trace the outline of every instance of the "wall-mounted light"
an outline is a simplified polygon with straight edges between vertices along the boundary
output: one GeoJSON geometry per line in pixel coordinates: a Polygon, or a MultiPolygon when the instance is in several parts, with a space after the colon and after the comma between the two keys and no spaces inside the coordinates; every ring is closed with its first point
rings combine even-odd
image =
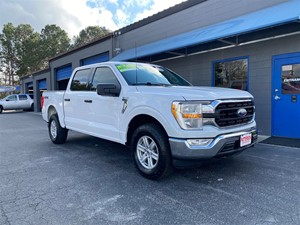
{"type": "Polygon", "coordinates": [[[121,52],[121,48],[115,48],[114,50],[116,54],[122,53],[121,52]]]}

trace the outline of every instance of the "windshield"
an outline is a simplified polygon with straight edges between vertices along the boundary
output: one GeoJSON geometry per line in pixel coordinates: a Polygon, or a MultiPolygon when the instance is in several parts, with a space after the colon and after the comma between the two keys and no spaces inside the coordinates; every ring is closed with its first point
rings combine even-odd
{"type": "Polygon", "coordinates": [[[179,86],[191,86],[191,84],[180,76],[168,69],[163,67],[151,65],[143,64],[117,64],[116,66],[117,68],[123,76],[126,81],[129,85],[155,85],[170,86],[174,85],[179,86]]]}

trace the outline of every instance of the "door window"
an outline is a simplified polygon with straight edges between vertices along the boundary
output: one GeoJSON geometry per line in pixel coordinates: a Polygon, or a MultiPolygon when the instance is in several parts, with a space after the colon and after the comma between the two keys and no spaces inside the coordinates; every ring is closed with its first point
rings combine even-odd
{"type": "Polygon", "coordinates": [[[23,100],[27,100],[27,95],[19,95],[19,99],[20,101],[23,100]]]}
{"type": "Polygon", "coordinates": [[[17,101],[17,96],[15,95],[10,95],[12,96],[8,96],[7,99],[9,101],[17,101]]]}
{"type": "Polygon", "coordinates": [[[90,69],[85,69],[83,70],[78,70],[74,76],[71,85],[71,90],[74,91],[88,91],[89,89],[88,84],[90,72],[90,69]]]}
{"type": "Polygon", "coordinates": [[[283,65],[281,68],[281,80],[282,78],[281,93],[284,94],[300,94],[300,64],[294,64],[292,65],[283,65]]]}
{"type": "Polygon", "coordinates": [[[119,86],[120,85],[115,75],[111,69],[107,67],[100,67],[96,69],[91,86],[91,90],[94,91],[97,89],[97,85],[100,84],[114,84],[117,86],[119,86]]]}

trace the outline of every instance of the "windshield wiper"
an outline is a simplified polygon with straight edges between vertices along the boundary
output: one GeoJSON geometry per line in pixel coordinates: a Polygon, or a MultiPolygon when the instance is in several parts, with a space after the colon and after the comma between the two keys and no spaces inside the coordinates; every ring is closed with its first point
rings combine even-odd
{"type": "Polygon", "coordinates": [[[159,83],[154,83],[149,82],[145,83],[136,83],[131,85],[138,86],[144,86],[142,85],[147,86],[171,86],[171,84],[159,83]]]}

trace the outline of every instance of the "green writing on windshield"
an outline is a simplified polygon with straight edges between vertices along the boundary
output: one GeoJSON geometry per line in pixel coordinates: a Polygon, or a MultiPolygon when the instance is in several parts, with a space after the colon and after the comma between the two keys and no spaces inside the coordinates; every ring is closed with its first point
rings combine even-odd
{"type": "Polygon", "coordinates": [[[116,66],[120,72],[124,72],[130,70],[135,70],[136,69],[136,65],[134,64],[120,64],[116,66]]]}

